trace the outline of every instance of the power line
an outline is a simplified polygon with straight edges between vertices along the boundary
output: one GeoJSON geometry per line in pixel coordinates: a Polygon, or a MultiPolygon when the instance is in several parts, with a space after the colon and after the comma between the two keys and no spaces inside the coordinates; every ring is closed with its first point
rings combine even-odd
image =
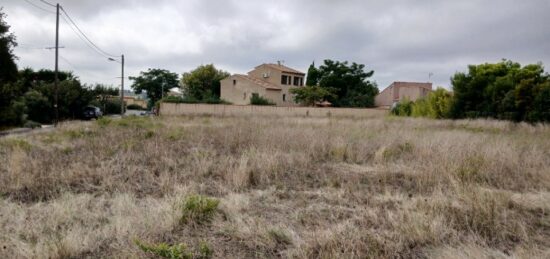
{"type": "Polygon", "coordinates": [[[72,25],[65,17],[66,16],[61,16],[65,22],[71,29],[76,35],[79,39],[83,41],[85,45],[98,54],[106,58],[110,58],[111,57],[107,56],[100,52],[95,48],[87,41],[84,39],[82,35],[78,33],[78,32],[72,25]]]}
{"type": "Polygon", "coordinates": [[[61,7],[61,9],[62,11],[69,20],[74,26],[89,43],[96,48],[99,52],[103,53],[104,56],[111,57],[119,57],[119,56],[111,54],[105,51],[100,48],[92,41],[89,38],[78,26],[74,21],[69,15],[63,7],[61,7]]]}
{"type": "Polygon", "coordinates": [[[39,0],[42,2],[53,7],[56,7],[57,9],[57,6],[44,0],[39,0]]]}
{"type": "Polygon", "coordinates": [[[45,12],[52,13],[50,14],[55,14],[55,12],[50,10],[48,10],[34,3],[29,0],[26,0],[24,1],[35,7],[36,8],[37,8],[45,12]]]}
{"type": "Polygon", "coordinates": [[[82,75],[93,78],[94,79],[100,81],[112,81],[115,79],[117,79],[117,77],[107,78],[101,78],[97,76],[93,75],[89,73],[83,73],[81,69],[77,68],[73,63],[68,60],[68,59],[61,55],[59,55],[60,58],[73,69],[73,72],[75,72],[75,76],[82,75]]]}

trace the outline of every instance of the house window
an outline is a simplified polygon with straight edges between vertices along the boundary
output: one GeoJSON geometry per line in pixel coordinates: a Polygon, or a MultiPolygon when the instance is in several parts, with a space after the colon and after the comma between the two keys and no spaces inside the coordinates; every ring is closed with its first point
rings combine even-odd
{"type": "Polygon", "coordinates": [[[236,85],[237,81],[235,80],[233,80],[233,85],[236,85]]]}
{"type": "Polygon", "coordinates": [[[294,83],[293,81],[294,86],[299,86],[300,84],[300,78],[298,77],[294,77],[294,83]]]}
{"type": "Polygon", "coordinates": [[[247,95],[246,91],[243,96],[243,100],[246,100],[247,95]]]}
{"type": "Polygon", "coordinates": [[[288,80],[288,76],[286,75],[282,75],[281,79],[281,83],[282,85],[286,85],[288,80]]]}
{"type": "Polygon", "coordinates": [[[303,79],[304,78],[300,77],[300,84],[298,85],[303,86],[303,79]]]}
{"type": "Polygon", "coordinates": [[[283,102],[286,102],[286,94],[283,94],[283,102]]]}

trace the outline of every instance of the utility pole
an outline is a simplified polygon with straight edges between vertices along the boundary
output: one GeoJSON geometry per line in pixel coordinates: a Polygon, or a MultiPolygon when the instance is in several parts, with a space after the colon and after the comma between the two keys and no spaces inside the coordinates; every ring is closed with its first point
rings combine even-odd
{"type": "Polygon", "coordinates": [[[59,23],[60,7],[59,3],[57,3],[56,8],[56,29],[55,50],[55,78],[54,82],[55,92],[54,102],[55,114],[55,122],[54,124],[56,127],[59,121],[58,99],[59,78],[58,75],[58,67],[59,45],[59,23]]]}
{"type": "Polygon", "coordinates": [[[109,61],[113,61],[121,64],[121,85],[120,92],[121,110],[121,117],[124,116],[125,105],[124,104],[124,72],[125,58],[123,54],[122,53],[120,62],[117,60],[113,58],[108,58],[109,61]]]}
{"type": "Polygon", "coordinates": [[[124,67],[125,59],[123,53],[121,56],[121,66],[122,64],[121,73],[121,117],[124,116],[125,109],[124,100],[124,67]]]}

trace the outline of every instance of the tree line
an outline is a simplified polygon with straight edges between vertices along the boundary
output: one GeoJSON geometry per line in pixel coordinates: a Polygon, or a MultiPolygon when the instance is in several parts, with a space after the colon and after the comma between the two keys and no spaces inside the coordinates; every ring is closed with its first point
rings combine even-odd
{"type": "Polygon", "coordinates": [[[392,111],[395,115],[424,117],[458,119],[467,118],[490,118],[515,121],[540,122],[550,122],[550,75],[544,71],[542,63],[521,66],[519,63],[507,60],[496,63],[488,63],[477,65],[470,65],[467,72],[458,72],[451,79],[453,92],[448,92],[442,88],[431,93],[425,98],[412,102],[408,100],[402,100],[392,111]]]}

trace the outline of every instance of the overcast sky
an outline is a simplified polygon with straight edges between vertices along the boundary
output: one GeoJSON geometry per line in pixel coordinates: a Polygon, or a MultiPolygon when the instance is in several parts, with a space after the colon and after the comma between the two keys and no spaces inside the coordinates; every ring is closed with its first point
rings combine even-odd
{"type": "MultiPolygon", "coordinates": [[[[233,73],[245,73],[257,65],[284,60],[286,65],[306,72],[312,61],[320,65],[325,58],[366,64],[367,69],[376,71],[373,77],[381,90],[394,81],[429,81],[428,75],[432,72],[434,85],[450,88],[450,78],[456,71],[465,71],[468,64],[495,62],[505,58],[524,64],[542,62],[546,65],[550,64],[550,0],[465,0],[461,1],[443,0],[380,0],[376,1],[356,0],[281,0],[277,1],[227,0],[187,0],[183,1],[155,0],[60,0],[60,3],[86,35],[104,51],[117,55],[125,54],[127,75],[134,76],[149,68],[164,68],[180,74],[203,64],[214,63],[217,67],[233,73]]],[[[8,15],[7,21],[19,44],[15,51],[19,67],[54,68],[54,51],[42,49],[54,45],[55,15],[42,9],[52,11],[56,10],[38,0],[2,0],[3,11],[8,15]],[[32,6],[28,1],[43,9],[32,6]]],[[[109,61],[88,47],[61,18],[60,41],[60,69],[73,71],[86,83],[102,83],[119,86],[120,65],[109,61]]]]}

